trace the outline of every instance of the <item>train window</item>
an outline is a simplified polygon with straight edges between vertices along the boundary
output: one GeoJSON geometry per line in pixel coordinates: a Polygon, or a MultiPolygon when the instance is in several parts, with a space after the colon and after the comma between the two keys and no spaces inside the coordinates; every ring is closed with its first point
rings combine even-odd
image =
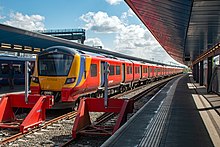
{"type": "Polygon", "coordinates": [[[110,70],[110,74],[108,75],[114,75],[115,72],[113,64],[112,66],[111,64],[109,68],[110,70]]]}
{"type": "MultiPolygon", "coordinates": [[[[3,74],[9,74],[9,64],[7,63],[2,63],[0,69],[0,73],[3,74]]],[[[22,73],[22,69],[21,66],[23,65],[19,64],[13,64],[14,73],[17,74],[21,74],[22,73]]]]}
{"type": "Polygon", "coordinates": [[[128,65],[127,68],[127,74],[130,74],[130,69],[129,71],[130,67],[128,65]]]}
{"type": "Polygon", "coordinates": [[[120,75],[121,68],[119,67],[121,66],[116,66],[116,75],[120,75]]]}
{"type": "Polygon", "coordinates": [[[140,68],[139,67],[135,67],[135,74],[138,74],[140,70],[139,71],[140,68]]]}
{"type": "Polygon", "coordinates": [[[73,56],[68,54],[58,53],[50,53],[48,54],[44,54],[39,56],[38,61],[38,65],[39,75],[46,76],[50,75],[51,76],[67,76],[71,67],[71,64],[73,60],[73,56]]]}
{"type": "Polygon", "coordinates": [[[144,67],[143,72],[143,73],[147,73],[147,68],[144,67]]]}
{"type": "Polygon", "coordinates": [[[21,65],[19,64],[13,64],[14,72],[17,74],[21,74],[22,73],[21,69],[21,65]]]}
{"type": "Polygon", "coordinates": [[[97,75],[97,64],[91,64],[90,73],[91,77],[96,77],[97,75]]]}
{"type": "Polygon", "coordinates": [[[130,73],[128,74],[132,74],[132,66],[130,66],[130,73]]]}
{"type": "Polygon", "coordinates": [[[9,68],[8,64],[1,64],[1,73],[4,74],[8,74],[9,72],[9,68]]]}

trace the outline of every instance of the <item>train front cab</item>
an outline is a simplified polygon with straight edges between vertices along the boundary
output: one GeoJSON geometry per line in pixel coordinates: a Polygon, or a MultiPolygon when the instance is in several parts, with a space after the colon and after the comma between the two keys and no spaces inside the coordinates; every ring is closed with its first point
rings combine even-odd
{"type": "MultiPolygon", "coordinates": [[[[37,57],[36,64],[33,76],[31,83],[31,94],[48,95],[54,95],[56,103],[57,102],[69,102],[74,101],[73,96],[71,95],[73,92],[73,87],[79,86],[83,84],[85,81],[84,77],[85,77],[89,74],[85,71],[89,70],[87,65],[84,63],[88,62],[87,63],[91,62],[91,58],[81,55],[77,52],[72,49],[63,47],[52,47],[40,53],[37,57]]],[[[83,88],[79,90],[84,90],[83,88]]]]}

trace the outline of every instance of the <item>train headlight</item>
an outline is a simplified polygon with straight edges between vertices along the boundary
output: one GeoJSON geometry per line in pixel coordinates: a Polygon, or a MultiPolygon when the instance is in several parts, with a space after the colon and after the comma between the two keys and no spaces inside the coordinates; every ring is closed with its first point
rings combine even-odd
{"type": "Polygon", "coordinates": [[[74,77],[70,78],[67,78],[65,84],[70,84],[75,82],[76,78],[74,77]]]}
{"type": "Polygon", "coordinates": [[[35,83],[39,83],[39,78],[37,77],[32,77],[32,81],[35,83]]]}

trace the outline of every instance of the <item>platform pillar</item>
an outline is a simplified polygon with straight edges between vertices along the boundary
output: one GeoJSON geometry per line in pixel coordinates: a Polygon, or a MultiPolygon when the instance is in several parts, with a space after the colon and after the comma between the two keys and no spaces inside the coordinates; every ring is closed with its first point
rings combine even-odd
{"type": "Polygon", "coordinates": [[[208,57],[208,61],[207,74],[207,92],[208,90],[210,85],[212,74],[212,68],[213,64],[212,61],[213,57],[208,57]]]}
{"type": "Polygon", "coordinates": [[[200,61],[200,73],[199,71],[200,75],[199,73],[200,77],[200,81],[199,79],[200,86],[204,86],[203,85],[204,78],[203,80],[204,74],[204,67],[203,69],[204,66],[203,61],[200,61]]]}
{"type": "Polygon", "coordinates": [[[195,75],[196,79],[195,80],[198,84],[199,82],[199,63],[198,63],[194,66],[196,66],[196,72],[195,70],[196,74],[195,72],[196,76],[195,75]]]}
{"type": "Polygon", "coordinates": [[[193,78],[195,82],[196,79],[196,65],[193,65],[193,78]]]}

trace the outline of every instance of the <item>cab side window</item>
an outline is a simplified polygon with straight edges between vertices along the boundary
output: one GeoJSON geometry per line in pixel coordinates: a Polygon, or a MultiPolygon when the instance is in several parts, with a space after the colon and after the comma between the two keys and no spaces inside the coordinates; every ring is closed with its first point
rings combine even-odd
{"type": "Polygon", "coordinates": [[[96,77],[97,75],[97,64],[91,64],[90,73],[91,77],[96,77]]]}
{"type": "Polygon", "coordinates": [[[120,70],[121,70],[120,66],[116,66],[116,75],[120,75],[120,70]]]}
{"type": "Polygon", "coordinates": [[[114,75],[115,71],[114,66],[112,65],[111,64],[109,68],[110,70],[109,76],[110,75],[114,75]]]}

